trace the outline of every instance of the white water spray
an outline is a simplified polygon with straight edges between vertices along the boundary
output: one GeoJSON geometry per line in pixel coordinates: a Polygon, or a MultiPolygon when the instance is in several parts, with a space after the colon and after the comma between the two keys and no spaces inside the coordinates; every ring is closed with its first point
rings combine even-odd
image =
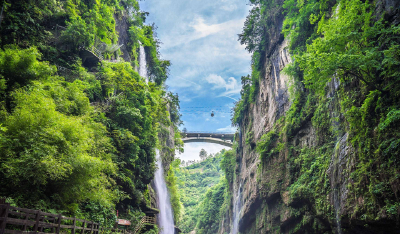
{"type": "Polygon", "coordinates": [[[162,164],[162,160],[159,154],[159,152],[157,149],[156,154],[157,160],[157,164],[158,168],[155,174],[155,180],[154,178],[156,192],[158,199],[158,207],[160,211],[158,215],[158,222],[160,230],[160,234],[174,234],[175,230],[174,225],[173,213],[167,188],[166,183],[164,177],[164,173],[162,164]]]}
{"type": "Polygon", "coordinates": [[[233,222],[232,229],[230,234],[237,234],[239,229],[239,221],[241,213],[241,186],[242,186],[240,182],[239,186],[235,200],[233,211],[233,222]]]}
{"type": "Polygon", "coordinates": [[[139,55],[139,75],[145,78],[146,80],[146,84],[148,81],[147,68],[147,64],[145,51],[143,46],[141,45],[140,44],[139,55]]]}

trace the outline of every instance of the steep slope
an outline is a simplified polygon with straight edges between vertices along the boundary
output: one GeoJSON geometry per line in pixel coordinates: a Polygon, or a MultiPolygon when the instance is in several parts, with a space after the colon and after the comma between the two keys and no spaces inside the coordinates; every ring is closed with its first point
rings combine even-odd
{"type": "Polygon", "coordinates": [[[7,0],[0,3],[3,10],[0,31],[0,191],[0,195],[16,206],[39,209],[87,219],[113,227],[117,212],[135,224],[151,204],[151,189],[149,185],[154,177],[155,166],[155,149],[160,148],[163,154],[163,160],[167,168],[174,157],[175,148],[181,147],[180,135],[174,133],[180,123],[178,97],[166,91],[163,84],[167,78],[169,62],[160,59],[158,41],[153,35],[153,27],[144,24],[146,14],[140,11],[138,2],[134,0],[113,1],[103,0],[94,1],[78,0],[47,0],[41,1],[7,0]],[[137,70],[139,46],[145,47],[149,82],[139,75],[137,70]]]}

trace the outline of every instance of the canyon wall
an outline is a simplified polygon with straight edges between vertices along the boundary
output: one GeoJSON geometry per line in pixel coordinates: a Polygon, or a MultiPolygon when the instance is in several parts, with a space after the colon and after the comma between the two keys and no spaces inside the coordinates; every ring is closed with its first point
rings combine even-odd
{"type": "MultiPolygon", "coordinates": [[[[276,27],[269,34],[264,64],[257,94],[254,102],[250,104],[240,125],[240,136],[238,140],[236,176],[233,187],[231,208],[227,211],[220,225],[220,233],[230,233],[233,225],[233,204],[237,204],[239,198],[241,206],[240,211],[239,232],[252,234],[261,233],[400,233],[398,229],[398,222],[381,215],[379,219],[372,221],[367,221],[357,214],[357,207],[365,206],[362,196],[349,200],[349,187],[353,183],[351,173],[357,164],[356,149],[351,145],[344,118],[338,98],[339,79],[334,77],[331,82],[327,84],[327,97],[330,101],[327,107],[328,115],[332,119],[332,128],[336,129],[337,134],[335,143],[330,146],[330,156],[326,157],[326,169],[319,175],[313,175],[326,178],[324,186],[327,192],[323,200],[316,200],[305,192],[297,196],[290,195],[289,189],[303,174],[293,163],[298,155],[285,147],[277,152],[265,162],[261,162],[260,155],[256,150],[256,146],[262,137],[281,125],[280,119],[285,115],[293,103],[289,90],[293,80],[282,72],[283,68],[293,61],[288,51],[288,41],[281,33],[284,18],[284,14],[277,14],[273,20],[276,27]],[[239,188],[241,196],[236,196],[239,188]]],[[[291,135],[282,141],[286,147],[296,148],[298,152],[312,148],[324,147],[317,136],[316,129],[311,120],[313,116],[309,115],[304,118],[299,127],[294,130],[291,135]]],[[[393,1],[379,1],[377,5],[377,12],[387,12],[387,19],[395,24],[399,19],[399,2],[393,1]]],[[[307,95],[307,90],[303,90],[303,94],[307,95]]],[[[283,0],[277,3],[282,4],[283,0]]]]}

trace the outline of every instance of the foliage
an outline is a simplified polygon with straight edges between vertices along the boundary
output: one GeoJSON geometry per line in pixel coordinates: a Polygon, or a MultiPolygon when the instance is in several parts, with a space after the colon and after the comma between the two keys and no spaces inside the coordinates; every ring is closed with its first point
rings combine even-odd
{"type": "Polygon", "coordinates": [[[60,40],[61,40],[63,44],[76,50],[78,50],[80,46],[87,47],[93,45],[94,41],[94,34],[90,32],[90,26],[86,24],[84,20],[80,18],[73,18],[71,22],[67,24],[69,25],[68,26],[65,31],[62,31],[61,34],[60,40]]]}
{"type": "Polygon", "coordinates": [[[114,148],[106,135],[107,131],[104,126],[94,121],[92,117],[94,113],[84,92],[84,85],[78,80],[73,83],[67,83],[62,78],[50,75],[54,69],[45,63],[36,61],[37,51],[33,48],[20,51],[16,49],[8,49],[0,52],[0,59],[2,66],[6,66],[1,75],[6,78],[6,84],[9,84],[9,96],[12,100],[12,111],[3,113],[2,120],[4,127],[8,129],[3,132],[1,159],[2,182],[1,191],[15,198],[24,205],[31,206],[41,199],[54,201],[61,208],[75,212],[79,203],[86,201],[97,202],[106,207],[111,207],[118,198],[117,191],[113,189],[114,183],[110,176],[116,173],[116,166],[112,161],[114,148]],[[28,65],[26,71],[28,77],[11,71],[22,64],[28,65]],[[13,82],[8,82],[14,74],[21,75],[26,79],[12,79],[13,82]],[[30,80],[30,86],[25,85],[30,80]],[[30,194],[23,192],[31,190],[30,194]],[[12,58],[7,55],[13,54],[12,58]],[[13,87],[26,86],[19,88],[13,87]]]}
{"type": "Polygon", "coordinates": [[[160,48],[160,41],[154,37],[155,26],[146,26],[145,28],[144,26],[145,31],[144,33],[149,40],[149,44],[146,44],[145,51],[146,49],[146,54],[148,54],[149,60],[149,75],[152,80],[157,84],[159,85],[164,83],[168,76],[170,61],[166,60],[162,60],[160,57],[159,46],[160,48]]]}
{"type": "Polygon", "coordinates": [[[261,155],[261,159],[263,163],[264,162],[275,153],[275,148],[274,148],[276,141],[278,135],[277,135],[273,129],[266,134],[265,133],[257,143],[257,152],[261,155]]]}
{"type": "Polygon", "coordinates": [[[330,191],[330,185],[328,175],[326,172],[328,169],[333,151],[332,143],[328,143],[317,147],[298,149],[299,155],[295,158],[290,158],[293,165],[292,169],[294,172],[292,176],[297,179],[292,183],[288,189],[291,203],[300,202],[305,199],[309,200],[315,204],[316,213],[320,215],[325,215],[329,216],[332,208],[326,204],[326,196],[330,191]]]}
{"type": "Polygon", "coordinates": [[[233,115],[231,120],[233,125],[238,126],[240,122],[242,122],[244,118],[245,113],[247,110],[249,104],[254,102],[258,93],[260,74],[261,67],[260,58],[260,53],[254,52],[252,59],[252,72],[251,76],[241,76],[242,89],[240,93],[242,98],[237,102],[235,104],[233,111],[233,115]]]}
{"type": "Polygon", "coordinates": [[[288,38],[290,43],[289,48],[292,54],[299,54],[303,52],[307,49],[306,45],[313,41],[313,40],[317,38],[316,29],[317,22],[322,18],[330,15],[329,12],[334,4],[336,3],[336,0],[329,0],[321,1],[315,0],[303,1],[289,0],[285,0],[283,4],[284,11],[286,15],[283,25],[282,33],[288,38]]]}
{"type": "Polygon", "coordinates": [[[219,223],[221,219],[220,214],[220,209],[224,203],[225,195],[224,197],[225,192],[226,184],[224,180],[220,180],[218,184],[214,186],[207,191],[203,200],[200,204],[198,214],[198,220],[196,228],[196,233],[207,234],[218,233],[219,223]]]}
{"type": "Polygon", "coordinates": [[[257,51],[261,54],[264,52],[269,45],[269,40],[272,35],[270,35],[271,31],[270,29],[276,27],[274,24],[275,18],[281,14],[282,7],[277,0],[268,1],[262,0],[250,0],[250,4],[254,6],[250,11],[248,15],[244,24],[243,32],[239,35],[239,39],[240,43],[246,45],[246,49],[250,52],[257,51]]]}
{"type": "MultiPolygon", "coordinates": [[[[155,148],[165,142],[159,142],[158,137],[162,129],[177,129],[181,123],[178,96],[164,91],[163,82],[167,79],[169,62],[160,59],[158,40],[153,37],[154,27],[144,25],[146,14],[141,12],[137,0],[118,1],[114,0],[51,0],[39,1],[5,0],[4,19],[0,29],[0,115],[0,177],[0,196],[6,196],[18,206],[32,208],[85,218],[111,226],[115,220],[115,208],[134,222],[133,214],[137,214],[147,205],[148,185],[153,178],[155,168],[155,148]],[[88,68],[82,66],[79,50],[105,43],[107,47],[118,42],[117,21],[125,17],[129,27],[127,49],[132,60],[127,62],[102,62],[101,66],[88,68]],[[145,46],[149,62],[148,66],[153,82],[146,83],[134,69],[140,42],[145,46]]],[[[178,133],[173,138],[177,149],[182,151],[183,144],[178,133]]],[[[121,51],[107,51],[103,54],[106,59],[117,57],[121,51]]]]}
{"type": "Polygon", "coordinates": [[[398,38],[400,31],[400,26],[391,25],[387,25],[382,18],[377,21],[373,21],[373,5],[367,2],[357,1],[341,1],[337,8],[329,20],[322,19],[318,24],[318,32],[324,36],[313,40],[312,44],[307,46],[307,52],[294,58],[299,61],[301,67],[304,71],[304,76],[307,86],[320,92],[324,91],[324,87],[331,78],[335,74],[345,83],[355,79],[362,81],[370,89],[390,92],[392,86],[387,86],[389,82],[397,83],[400,60],[397,56],[397,49],[400,45],[398,38]]]}
{"type": "Polygon", "coordinates": [[[220,164],[227,153],[227,151],[223,150],[214,156],[208,158],[198,163],[195,163],[187,167],[182,167],[176,171],[176,175],[179,182],[177,183],[179,189],[184,210],[179,226],[183,233],[188,233],[195,229],[199,219],[199,210],[203,208],[200,202],[204,201],[206,192],[211,188],[219,183],[223,172],[221,168],[220,164]]]}
{"type": "Polygon", "coordinates": [[[202,161],[206,159],[207,157],[207,152],[202,148],[199,154],[199,156],[202,161]]]}
{"type": "Polygon", "coordinates": [[[27,47],[34,45],[47,39],[51,35],[44,25],[48,25],[54,22],[54,18],[62,15],[64,11],[62,6],[51,0],[46,0],[37,2],[21,0],[15,0],[11,1],[7,0],[2,2],[5,6],[3,14],[4,18],[1,23],[2,27],[0,29],[1,40],[0,43],[2,47],[7,44],[18,44],[27,47]]]}
{"type": "Polygon", "coordinates": [[[230,150],[225,152],[224,156],[221,161],[221,167],[223,170],[225,174],[225,177],[229,184],[232,185],[234,181],[236,168],[236,156],[233,150],[230,150]]]}
{"type": "MultiPolygon", "coordinates": [[[[400,43],[398,39],[399,31],[399,26],[390,24],[384,21],[384,17],[374,18],[375,5],[366,1],[340,1],[329,19],[324,16],[318,22],[318,33],[323,36],[315,39],[307,46],[307,50],[295,57],[304,73],[306,87],[316,91],[318,96],[322,97],[326,95],[325,85],[334,77],[338,77],[342,88],[340,96],[341,107],[348,125],[351,142],[357,150],[356,156],[357,166],[353,169],[352,178],[357,182],[350,188],[355,197],[362,194],[367,205],[361,208],[354,209],[354,215],[363,213],[367,220],[377,218],[396,202],[395,194],[399,191],[395,186],[387,186],[388,181],[393,184],[398,183],[397,172],[387,169],[398,167],[396,156],[398,152],[398,135],[390,131],[379,131],[380,127],[385,129],[386,124],[398,121],[394,116],[398,107],[398,82],[399,58],[396,51],[400,43]]],[[[391,129],[396,133],[396,127],[391,129]]],[[[334,129],[330,129],[334,135],[334,129]]]]}
{"type": "Polygon", "coordinates": [[[178,179],[176,175],[174,173],[179,172],[179,167],[181,163],[180,159],[176,159],[171,163],[166,180],[167,184],[170,195],[171,204],[173,209],[174,215],[174,219],[176,223],[180,223],[179,222],[181,218],[183,207],[182,203],[180,199],[180,194],[178,190],[178,179]]]}

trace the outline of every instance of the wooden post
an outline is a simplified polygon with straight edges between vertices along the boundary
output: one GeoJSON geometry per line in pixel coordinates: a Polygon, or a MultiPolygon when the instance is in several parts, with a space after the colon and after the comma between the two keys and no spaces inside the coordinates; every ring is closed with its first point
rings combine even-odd
{"type": "Polygon", "coordinates": [[[6,227],[8,214],[9,210],[9,207],[10,205],[6,203],[2,205],[0,205],[1,210],[0,208],[0,232],[1,234],[5,233],[5,229],[6,227]]]}
{"type": "Polygon", "coordinates": [[[75,234],[76,224],[76,217],[74,217],[73,222],[73,227],[71,233],[71,234],[75,234]]]}
{"type": "Polygon", "coordinates": [[[91,229],[90,233],[93,234],[94,224],[93,220],[91,223],[91,229]]]}
{"type": "Polygon", "coordinates": [[[61,224],[62,216],[60,213],[58,216],[58,220],[57,221],[58,225],[56,229],[56,234],[59,234],[60,232],[60,228],[61,224]]]}
{"type": "Polygon", "coordinates": [[[39,232],[43,232],[43,230],[44,226],[40,226],[40,221],[44,222],[45,220],[45,216],[44,214],[41,218],[40,216],[39,223],[39,230],[38,228],[39,232]]]}
{"type": "Polygon", "coordinates": [[[36,222],[33,229],[34,232],[37,232],[38,230],[40,218],[40,214],[41,212],[39,209],[36,213],[36,217],[35,220],[36,222]]]}
{"type": "Polygon", "coordinates": [[[86,221],[85,219],[82,223],[82,229],[81,234],[84,234],[85,229],[85,225],[86,221]]]}
{"type": "MultiPolygon", "coordinates": [[[[54,218],[53,223],[53,224],[57,224],[57,220],[55,215],[53,218],[54,218]]],[[[55,229],[54,225],[51,229],[51,233],[54,233],[55,229]]]]}
{"type": "Polygon", "coordinates": [[[25,213],[25,221],[26,221],[23,228],[23,231],[26,231],[27,227],[27,223],[26,223],[28,219],[29,215],[26,211],[25,213]]]}
{"type": "Polygon", "coordinates": [[[87,231],[86,229],[87,232],[85,233],[89,233],[90,231],[89,227],[90,229],[92,224],[88,221],[87,224],[87,231]]]}

